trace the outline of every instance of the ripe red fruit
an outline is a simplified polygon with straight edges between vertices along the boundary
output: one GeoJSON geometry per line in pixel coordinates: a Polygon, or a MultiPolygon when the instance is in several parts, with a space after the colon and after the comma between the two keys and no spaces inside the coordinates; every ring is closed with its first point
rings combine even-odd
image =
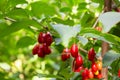
{"type": "Polygon", "coordinates": [[[62,61],[66,61],[69,57],[70,59],[70,52],[68,48],[65,48],[62,53],[61,57],[62,61]]]}
{"type": "Polygon", "coordinates": [[[101,73],[96,76],[97,79],[101,79],[102,78],[102,74],[101,73]]]}
{"type": "Polygon", "coordinates": [[[78,46],[75,44],[73,44],[70,49],[71,54],[75,59],[78,55],[78,46]]]}
{"type": "Polygon", "coordinates": [[[96,52],[95,54],[94,48],[91,48],[88,52],[88,59],[93,62],[95,58],[96,52]]]}
{"type": "Polygon", "coordinates": [[[98,71],[98,69],[96,63],[92,63],[92,68],[91,66],[92,69],[93,74],[94,73],[98,71]]]}
{"type": "Polygon", "coordinates": [[[45,33],[41,32],[40,31],[38,38],[38,42],[40,43],[44,43],[45,41],[45,33]]]}
{"type": "Polygon", "coordinates": [[[53,41],[53,40],[51,35],[48,31],[45,36],[45,42],[49,47],[53,41]]]}
{"type": "Polygon", "coordinates": [[[32,50],[32,53],[33,55],[38,54],[39,46],[41,45],[37,44],[36,44],[32,50]]]}
{"type": "Polygon", "coordinates": [[[120,79],[120,68],[118,71],[118,76],[120,79]]]}
{"type": "Polygon", "coordinates": [[[79,72],[85,68],[82,66],[79,67],[74,69],[74,72],[79,72]]]}
{"type": "Polygon", "coordinates": [[[43,51],[43,45],[41,45],[39,46],[38,55],[39,57],[44,58],[45,56],[44,52],[43,51]]]}
{"type": "Polygon", "coordinates": [[[94,77],[94,75],[91,69],[89,71],[88,77],[89,75],[89,79],[93,79],[94,77]]]}
{"type": "Polygon", "coordinates": [[[82,80],[86,80],[89,79],[88,73],[89,75],[89,71],[86,67],[82,73],[82,80]]]}
{"type": "Polygon", "coordinates": [[[83,62],[82,56],[80,55],[78,55],[75,59],[75,65],[77,69],[79,67],[82,66],[83,62]]]}
{"type": "Polygon", "coordinates": [[[51,51],[50,47],[45,44],[47,43],[45,43],[41,46],[43,46],[43,53],[46,54],[50,54],[51,52],[51,51]]]}

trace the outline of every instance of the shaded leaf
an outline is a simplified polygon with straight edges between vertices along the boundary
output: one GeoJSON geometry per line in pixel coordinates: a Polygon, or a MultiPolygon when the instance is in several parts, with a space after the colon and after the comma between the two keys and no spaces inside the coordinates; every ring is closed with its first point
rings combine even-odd
{"type": "Polygon", "coordinates": [[[109,51],[104,55],[103,60],[103,67],[110,66],[112,63],[114,61],[120,57],[120,54],[115,52],[116,51],[111,51],[113,50],[109,51]]]}
{"type": "Polygon", "coordinates": [[[33,45],[36,41],[30,37],[26,36],[24,37],[23,37],[20,39],[18,41],[16,45],[18,48],[22,48],[27,47],[30,45],[33,45]]]}

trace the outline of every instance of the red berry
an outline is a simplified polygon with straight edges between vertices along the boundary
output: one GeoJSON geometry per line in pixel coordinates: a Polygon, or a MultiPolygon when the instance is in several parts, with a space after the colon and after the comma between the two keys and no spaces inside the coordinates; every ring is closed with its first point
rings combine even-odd
{"type": "Polygon", "coordinates": [[[120,79],[120,68],[118,71],[118,76],[120,79]]]}
{"type": "Polygon", "coordinates": [[[74,72],[79,72],[85,68],[82,66],[79,67],[74,69],[74,72]]]}
{"type": "Polygon", "coordinates": [[[89,71],[86,67],[82,73],[82,80],[86,80],[89,79],[88,73],[89,75],[89,71]]]}
{"type": "Polygon", "coordinates": [[[62,53],[61,57],[62,61],[65,61],[70,58],[70,52],[68,48],[65,48],[62,53]]]}
{"type": "Polygon", "coordinates": [[[102,27],[96,26],[98,27],[95,27],[96,30],[101,32],[102,31],[102,27]]]}
{"type": "Polygon", "coordinates": [[[92,69],[93,74],[94,73],[98,71],[98,69],[96,63],[92,63],[92,68],[91,66],[92,69]]]}
{"type": "Polygon", "coordinates": [[[79,67],[82,66],[83,62],[82,56],[80,55],[78,55],[75,59],[75,65],[77,69],[79,67]]]}
{"type": "Polygon", "coordinates": [[[36,44],[32,50],[32,53],[33,55],[38,54],[39,46],[41,45],[37,44],[36,44]]]}
{"type": "Polygon", "coordinates": [[[47,43],[44,43],[43,46],[43,53],[46,54],[50,54],[51,52],[51,51],[50,47],[45,44],[47,43]]]}
{"type": "Polygon", "coordinates": [[[71,54],[75,59],[78,55],[78,46],[75,44],[73,44],[70,49],[71,54]]]}
{"type": "Polygon", "coordinates": [[[95,48],[91,48],[88,52],[88,59],[93,62],[95,58],[95,54],[96,56],[94,49],[95,48]]]}
{"type": "Polygon", "coordinates": [[[95,76],[95,78],[100,79],[102,78],[102,74],[100,72],[99,74],[95,76]]]}
{"type": "Polygon", "coordinates": [[[38,38],[38,42],[40,43],[44,43],[45,41],[45,33],[41,32],[40,31],[38,38]]]}
{"type": "Polygon", "coordinates": [[[48,31],[45,36],[45,42],[49,47],[53,41],[52,37],[48,31]]]}
{"type": "Polygon", "coordinates": [[[43,45],[41,45],[39,46],[38,55],[39,57],[44,58],[45,56],[44,52],[43,51],[43,45]]]}
{"type": "Polygon", "coordinates": [[[91,69],[89,71],[88,77],[89,75],[89,79],[93,79],[94,77],[94,75],[91,69]]]}

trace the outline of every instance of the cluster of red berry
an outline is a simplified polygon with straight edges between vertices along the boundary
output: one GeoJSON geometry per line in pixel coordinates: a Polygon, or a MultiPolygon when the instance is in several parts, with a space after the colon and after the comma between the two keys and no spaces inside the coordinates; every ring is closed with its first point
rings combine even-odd
{"type": "Polygon", "coordinates": [[[82,71],[82,76],[83,80],[93,79],[94,78],[101,79],[102,77],[101,71],[102,69],[102,62],[100,61],[95,61],[96,59],[95,58],[96,54],[93,48],[91,48],[88,52],[88,60],[90,60],[92,62],[91,67],[90,69],[86,69],[88,68],[84,69],[83,73],[82,71]]]}
{"type": "Polygon", "coordinates": [[[32,54],[35,55],[37,54],[39,57],[44,58],[46,54],[47,55],[51,53],[51,50],[49,46],[50,46],[53,41],[51,34],[48,32],[46,33],[40,32],[38,38],[38,44],[36,44],[32,50],[32,54]]]}
{"type": "Polygon", "coordinates": [[[100,61],[94,61],[96,60],[95,55],[96,57],[96,54],[93,48],[91,48],[88,52],[88,58],[92,63],[91,68],[90,69],[86,68],[84,68],[83,63],[83,59],[81,55],[79,54],[78,47],[76,44],[73,44],[70,49],[66,48],[63,50],[61,57],[62,61],[65,61],[70,58],[70,55],[74,58],[72,66],[72,70],[75,72],[81,72],[82,78],[82,80],[86,80],[95,78],[100,79],[102,78],[101,72],[102,68],[102,62],[100,61]]]}

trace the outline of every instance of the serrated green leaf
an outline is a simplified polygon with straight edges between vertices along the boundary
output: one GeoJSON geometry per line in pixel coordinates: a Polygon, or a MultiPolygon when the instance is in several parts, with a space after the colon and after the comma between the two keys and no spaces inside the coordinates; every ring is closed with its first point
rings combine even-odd
{"type": "Polygon", "coordinates": [[[105,32],[109,32],[112,27],[119,22],[120,22],[120,13],[116,12],[108,12],[104,13],[101,15],[100,16],[98,19],[103,25],[103,31],[105,32]]]}
{"type": "Polygon", "coordinates": [[[59,24],[55,24],[57,25],[52,25],[53,28],[59,33],[62,40],[62,42],[63,46],[67,47],[69,43],[70,38],[75,37],[77,34],[78,33],[80,32],[80,25],[75,26],[71,27],[67,25],[59,24]]]}
{"type": "Polygon", "coordinates": [[[111,34],[106,33],[102,33],[94,29],[86,28],[87,29],[82,29],[80,33],[81,34],[86,36],[87,37],[95,38],[99,40],[101,40],[107,42],[111,44],[120,45],[120,38],[111,34]]]}
{"type": "Polygon", "coordinates": [[[120,54],[115,52],[116,51],[111,51],[113,50],[109,51],[104,55],[103,60],[103,67],[110,66],[112,63],[114,61],[120,57],[120,54]]]}
{"type": "Polygon", "coordinates": [[[30,37],[28,36],[24,36],[26,37],[21,37],[23,38],[19,39],[16,45],[18,48],[22,48],[27,47],[30,45],[33,45],[36,41],[30,37]]]}
{"type": "Polygon", "coordinates": [[[47,74],[40,74],[39,72],[38,77],[42,78],[40,77],[51,78],[57,78],[61,80],[64,80],[64,78],[57,75],[47,74]]]}
{"type": "Polygon", "coordinates": [[[32,10],[31,10],[34,15],[38,17],[41,17],[42,13],[43,14],[47,16],[53,15],[56,14],[56,11],[54,7],[50,5],[48,5],[48,4],[41,1],[38,1],[31,4],[31,6],[32,10]]]}

